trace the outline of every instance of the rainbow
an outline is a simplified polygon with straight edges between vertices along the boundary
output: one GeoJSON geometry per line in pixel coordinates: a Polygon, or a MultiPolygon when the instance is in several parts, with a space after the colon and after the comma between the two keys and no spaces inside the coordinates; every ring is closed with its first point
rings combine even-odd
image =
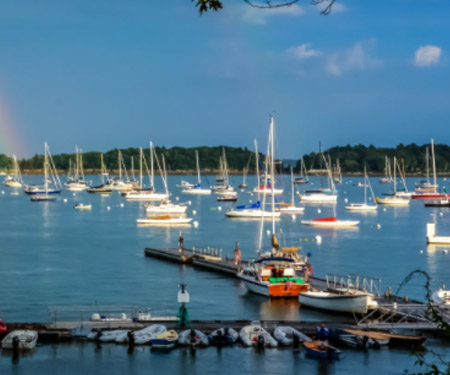
{"type": "Polygon", "coordinates": [[[29,152],[23,141],[23,137],[20,136],[20,128],[12,118],[10,111],[7,110],[7,102],[0,91],[0,154],[5,154],[11,157],[13,153],[19,158],[25,157],[29,152]]]}

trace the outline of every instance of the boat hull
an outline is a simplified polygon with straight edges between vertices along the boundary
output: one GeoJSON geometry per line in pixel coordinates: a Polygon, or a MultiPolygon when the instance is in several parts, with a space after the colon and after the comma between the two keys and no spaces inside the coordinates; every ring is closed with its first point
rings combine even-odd
{"type": "Polygon", "coordinates": [[[322,310],[346,313],[366,313],[368,310],[369,300],[369,296],[364,294],[350,295],[344,295],[321,292],[308,292],[306,293],[300,293],[299,298],[300,304],[306,306],[322,310]]]}

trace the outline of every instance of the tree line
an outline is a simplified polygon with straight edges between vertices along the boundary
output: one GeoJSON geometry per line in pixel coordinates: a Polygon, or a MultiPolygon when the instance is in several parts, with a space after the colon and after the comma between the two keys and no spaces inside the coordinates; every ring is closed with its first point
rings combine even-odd
{"type": "MultiPolygon", "coordinates": [[[[426,171],[425,150],[429,145],[419,146],[413,143],[408,145],[400,144],[394,148],[389,148],[360,145],[337,146],[324,151],[324,155],[330,155],[333,166],[338,158],[343,173],[355,173],[363,171],[365,164],[368,171],[374,173],[383,173],[385,165],[385,156],[392,159],[395,155],[400,161],[404,160],[405,172],[410,173],[420,173],[426,171]]],[[[229,167],[233,170],[242,170],[248,166],[250,174],[255,171],[254,152],[246,148],[223,146],[210,147],[203,146],[193,148],[175,147],[169,148],[156,146],[155,151],[159,156],[164,155],[168,171],[190,171],[196,169],[195,150],[198,150],[201,169],[219,169],[219,160],[224,148],[229,167]]],[[[435,147],[436,168],[438,172],[450,172],[450,146],[438,143],[435,147]]],[[[101,152],[84,152],[82,156],[84,169],[96,170],[100,169],[101,152]]],[[[44,155],[34,155],[33,157],[19,161],[20,170],[39,170],[43,169],[44,155]]],[[[139,169],[139,148],[126,148],[121,150],[127,169],[131,169],[131,161],[133,158],[135,170],[139,169]]],[[[70,161],[75,162],[75,154],[63,154],[54,155],[53,158],[56,168],[60,170],[69,170],[70,161]]],[[[319,169],[323,163],[321,154],[314,152],[303,156],[307,169],[319,169]]],[[[118,149],[112,149],[104,154],[104,160],[107,170],[118,170],[118,149]]],[[[0,153],[0,169],[9,170],[13,168],[13,159],[0,153]]],[[[144,151],[147,163],[151,160],[148,149],[144,151]]],[[[300,165],[300,158],[295,166],[298,172],[300,165]]],[[[265,155],[260,153],[261,161],[265,155]]],[[[288,173],[288,168],[284,171],[288,173]]]]}

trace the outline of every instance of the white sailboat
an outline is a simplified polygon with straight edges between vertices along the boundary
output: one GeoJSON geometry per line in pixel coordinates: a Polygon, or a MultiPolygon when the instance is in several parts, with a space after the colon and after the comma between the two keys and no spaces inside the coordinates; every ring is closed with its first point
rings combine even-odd
{"type": "Polygon", "coordinates": [[[199,160],[198,150],[195,150],[196,160],[197,174],[197,178],[198,176],[197,182],[194,186],[190,187],[183,188],[182,193],[186,194],[201,195],[210,195],[211,193],[211,189],[209,188],[202,188],[201,183],[200,167],[199,160]]]}
{"type": "Polygon", "coordinates": [[[424,181],[420,181],[416,184],[416,188],[415,190],[420,193],[431,192],[436,192],[438,188],[438,186],[435,182],[433,185],[430,181],[429,164],[429,150],[427,146],[426,148],[426,180],[424,181]]]}
{"type": "Polygon", "coordinates": [[[59,177],[56,172],[56,168],[55,166],[47,143],[45,143],[44,166],[44,187],[32,186],[28,186],[23,190],[28,194],[32,194],[31,201],[36,202],[51,201],[55,201],[57,198],[57,194],[61,193],[62,187],[59,177]],[[56,187],[54,188],[50,188],[49,185],[52,184],[56,187]]]}
{"type": "MultiPolygon", "coordinates": [[[[256,139],[255,140],[255,154],[256,170],[257,186],[253,190],[253,192],[258,194],[258,196],[261,194],[265,194],[269,195],[273,194],[275,195],[279,195],[283,193],[283,189],[279,188],[275,188],[271,185],[275,185],[275,175],[269,175],[265,170],[263,176],[260,176],[259,167],[259,160],[260,162],[259,156],[256,139]]],[[[267,170],[267,165],[266,168],[267,170]]]]}
{"type": "MultiPolygon", "coordinates": [[[[160,172],[161,177],[165,186],[167,185],[165,178],[155,151],[152,142],[150,142],[150,170],[149,174],[150,182],[150,189],[135,189],[125,194],[125,199],[132,201],[159,201],[170,198],[168,192],[160,193],[156,192],[154,185],[154,159],[156,160],[158,168],[160,172]]],[[[144,163],[148,171],[147,163],[144,157],[142,147],[140,150],[140,186],[142,187],[143,182],[142,169],[142,163],[144,163]]]]}
{"type": "Polygon", "coordinates": [[[104,187],[108,189],[119,191],[130,190],[135,187],[133,183],[129,180],[122,153],[118,149],[118,158],[119,176],[114,178],[107,181],[104,187]],[[122,170],[123,169],[125,176],[125,181],[122,177],[122,170]]]}
{"type": "Polygon", "coordinates": [[[333,177],[334,182],[340,184],[342,183],[342,173],[341,171],[339,159],[336,160],[336,165],[334,170],[333,177]]]}
{"type": "Polygon", "coordinates": [[[3,182],[6,186],[14,188],[18,188],[22,187],[23,183],[23,182],[18,162],[16,155],[13,155],[13,164],[14,172],[12,176],[8,175],[3,182]]]}
{"type": "Polygon", "coordinates": [[[216,184],[212,187],[212,191],[215,195],[224,196],[237,196],[237,192],[235,192],[233,187],[230,185],[229,178],[228,165],[224,147],[222,151],[223,154],[220,159],[220,174],[216,180],[216,184]]]}
{"type": "Polygon", "coordinates": [[[291,166],[291,201],[290,203],[286,203],[280,202],[281,203],[276,203],[276,211],[281,213],[282,214],[288,214],[303,213],[305,209],[306,208],[302,207],[295,206],[295,202],[294,197],[295,199],[294,189],[295,191],[294,184],[293,169],[291,166]]]}
{"type": "Polygon", "coordinates": [[[295,177],[294,183],[297,184],[307,184],[309,181],[307,172],[303,157],[302,155],[300,165],[300,176],[296,178],[295,177]]]}
{"type": "Polygon", "coordinates": [[[384,167],[385,176],[379,180],[379,183],[389,184],[394,182],[393,181],[391,167],[389,159],[387,155],[385,155],[385,169],[384,167]]]}
{"type": "Polygon", "coordinates": [[[394,157],[393,179],[394,193],[394,195],[381,198],[377,197],[375,201],[379,204],[382,204],[394,206],[409,206],[410,202],[409,198],[402,197],[397,195],[397,188],[396,167],[395,169],[396,161],[396,157],[394,157]]]}
{"type": "Polygon", "coordinates": [[[367,175],[366,165],[364,168],[364,203],[352,203],[344,208],[348,209],[346,210],[355,211],[376,211],[378,207],[378,205],[377,204],[369,205],[367,202],[367,188],[369,187],[373,201],[375,202],[375,197],[371,186],[370,181],[367,175]]]}
{"type": "Polygon", "coordinates": [[[105,187],[105,175],[107,178],[108,174],[104,162],[103,155],[101,152],[100,157],[100,161],[101,159],[100,165],[101,165],[100,169],[101,185],[92,187],[89,187],[87,190],[88,193],[99,194],[104,196],[112,193],[112,189],[105,187]]]}
{"type": "Polygon", "coordinates": [[[80,149],[76,145],[76,151],[75,156],[76,158],[73,177],[69,177],[65,185],[68,191],[77,192],[83,191],[88,189],[89,187],[86,182],[84,176],[83,164],[82,159],[82,153],[80,149]]]}

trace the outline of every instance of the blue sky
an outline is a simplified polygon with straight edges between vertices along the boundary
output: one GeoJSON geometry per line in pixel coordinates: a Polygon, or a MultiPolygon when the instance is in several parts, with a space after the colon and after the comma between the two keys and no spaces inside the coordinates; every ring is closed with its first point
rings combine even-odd
{"type": "Polygon", "coordinates": [[[168,146],[228,145],[253,147],[254,138],[265,144],[271,111],[275,116],[278,157],[296,158],[316,149],[320,139],[324,147],[357,143],[393,146],[399,143],[427,143],[432,136],[439,143],[449,143],[450,79],[448,52],[450,48],[450,2],[442,0],[382,0],[374,1],[338,0],[331,15],[324,16],[306,0],[293,7],[274,10],[253,9],[240,0],[225,0],[222,12],[200,15],[190,0],[83,0],[71,1],[49,0],[0,0],[0,95],[5,114],[0,115],[0,131],[12,126],[19,141],[11,142],[5,134],[0,145],[0,152],[17,152],[21,157],[43,152],[43,142],[48,140],[53,153],[72,152],[76,144],[85,151],[144,146],[151,140],[156,144],[168,146]]]}

